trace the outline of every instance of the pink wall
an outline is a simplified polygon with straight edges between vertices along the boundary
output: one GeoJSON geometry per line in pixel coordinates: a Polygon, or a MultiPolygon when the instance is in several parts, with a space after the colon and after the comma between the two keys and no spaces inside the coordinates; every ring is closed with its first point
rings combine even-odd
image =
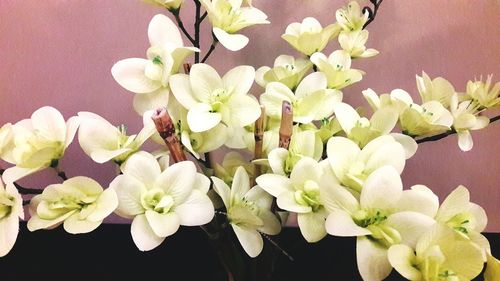
{"type": "MultiPolygon", "coordinates": [[[[146,31],[150,18],[161,10],[134,0],[95,0],[77,1],[65,0],[27,1],[1,0],[0,6],[0,123],[12,122],[29,117],[34,110],[45,105],[53,105],[67,117],[85,109],[100,114],[115,124],[126,123],[133,133],[140,129],[141,121],[132,109],[132,95],[115,83],[109,71],[113,63],[123,58],[144,56],[148,44],[146,31]]],[[[370,35],[369,46],[377,49],[382,53],[374,58],[356,62],[354,66],[367,72],[364,81],[344,92],[345,100],[354,105],[365,105],[359,92],[369,86],[379,92],[389,91],[394,88],[406,88],[416,99],[415,75],[424,70],[432,77],[443,76],[451,81],[461,91],[467,80],[492,72],[499,81],[500,39],[498,28],[500,21],[500,2],[495,0],[472,1],[452,0],[387,1],[382,4],[377,20],[369,27],[370,35]]],[[[490,216],[488,231],[500,231],[500,167],[500,121],[483,130],[473,133],[475,146],[472,151],[465,153],[459,150],[455,137],[421,145],[416,155],[408,163],[403,175],[406,188],[417,183],[428,185],[442,198],[459,184],[465,184],[472,191],[472,200],[482,205],[490,216]]],[[[218,48],[209,62],[222,72],[238,64],[247,64],[255,66],[270,65],[276,56],[283,53],[298,55],[279,37],[290,22],[300,21],[307,16],[317,17],[323,24],[333,22],[335,10],[346,2],[337,0],[254,0],[254,4],[266,12],[272,24],[250,29],[245,32],[251,39],[250,44],[242,52],[234,53],[218,48]]],[[[113,179],[115,170],[112,164],[99,165],[92,162],[75,143],[61,164],[69,176],[86,175],[97,179],[105,186],[113,179]]],[[[42,186],[57,181],[52,171],[45,171],[22,181],[27,186],[42,186]]],[[[187,0],[185,13],[192,9],[191,1],[187,0]]],[[[208,44],[210,39],[205,35],[204,42],[208,44]]],[[[490,112],[497,116],[500,111],[490,112]]]]}

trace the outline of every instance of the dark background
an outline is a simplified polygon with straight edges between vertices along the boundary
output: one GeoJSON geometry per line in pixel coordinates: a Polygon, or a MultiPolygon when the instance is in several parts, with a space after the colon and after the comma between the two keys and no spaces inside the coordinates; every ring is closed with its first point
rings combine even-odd
{"type": "MultiPolygon", "coordinates": [[[[138,278],[138,280],[227,280],[213,248],[202,229],[195,227],[183,227],[175,234],[167,239],[157,248],[148,252],[140,252],[133,243],[130,233],[130,225],[119,225],[105,224],[89,234],[79,235],[67,234],[60,226],[56,230],[29,232],[25,223],[21,223],[20,232],[15,246],[8,255],[0,259],[0,281],[21,280],[129,280],[138,278]]],[[[298,228],[284,228],[277,242],[296,260],[290,261],[285,255],[278,255],[273,280],[295,280],[299,281],[318,280],[361,280],[356,267],[355,248],[355,238],[343,238],[328,236],[316,244],[309,244],[302,238],[298,228]]],[[[485,233],[492,246],[493,255],[499,256],[500,233],[485,233]]],[[[394,270],[388,280],[404,280],[394,270]]],[[[267,243],[266,250],[273,246],[267,243]]],[[[481,276],[477,280],[483,280],[481,276]]]]}

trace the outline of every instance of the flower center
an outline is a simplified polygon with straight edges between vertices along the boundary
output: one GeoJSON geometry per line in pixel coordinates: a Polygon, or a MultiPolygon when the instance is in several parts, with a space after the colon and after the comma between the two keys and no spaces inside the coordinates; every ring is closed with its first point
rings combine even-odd
{"type": "Polygon", "coordinates": [[[237,202],[228,209],[228,219],[231,224],[239,225],[248,227],[252,227],[256,228],[264,225],[264,223],[259,216],[259,212],[260,212],[259,208],[255,202],[248,201],[244,198],[237,202]]]}
{"type": "Polygon", "coordinates": [[[158,188],[154,188],[142,194],[141,199],[141,203],[144,208],[148,210],[153,210],[159,213],[164,214],[168,213],[174,205],[174,200],[172,196],[166,195],[163,190],[158,188]]]}
{"type": "Polygon", "coordinates": [[[12,211],[12,207],[14,204],[14,199],[13,197],[6,194],[2,194],[4,195],[0,195],[0,220],[10,215],[11,211],[12,211]]]}
{"type": "Polygon", "coordinates": [[[320,193],[318,184],[314,181],[310,180],[306,180],[304,184],[302,188],[302,189],[297,190],[294,195],[295,199],[296,202],[300,204],[305,206],[309,206],[312,208],[313,212],[315,212],[320,209],[321,205],[319,198],[320,193]]]}
{"type": "Polygon", "coordinates": [[[472,222],[473,218],[470,214],[466,213],[461,213],[456,215],[446,222],[446,225],[450,227],[456,231],[460,234],[467,236],[469,232],[473,227],[472,222]]]}

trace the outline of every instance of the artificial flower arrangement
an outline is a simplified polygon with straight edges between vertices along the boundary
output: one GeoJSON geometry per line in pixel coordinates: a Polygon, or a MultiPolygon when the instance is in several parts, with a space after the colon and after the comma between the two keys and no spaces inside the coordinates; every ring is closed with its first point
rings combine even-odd
{"type": "Polygon", "coordinates": [[[488,241],[481,233],[487,225],[486,212],[478,205],[470,202],[467,187],[459,186],[442,201],[426,186],[416,185],[404,190],[400,176],[407,160],[415,154],[418,144],[457,134],[460,150],[469,151],[473,145],[470,131],[484,128],[499,117],[489,119],[481,114],[487,109],[500,106],[500,83],[492,83],[492,77],[468,82],[464,92],[457,92],[444,77],[430,78],[425,72],[416,78],[421,100],[417,102],[404,90],[398,89],[380,95],[369,89],[362,92],[373,112],[369,118],[342,100],[342,89],[362,80],[364,72],[350,67],[353,61],[378,55],[378,51],[365,46],[369,34],[366,28],[374,19],[383,0],[371,0],[372,7],[361,8],[355,0],[335,12],[336,22],[324,27],[315,19],[309,17],[289,25],[281,37],[300,53],[299,57],[279,55],[273,65],[256,69],[245,65],[234,67],[222,76],[206,62],[218,44],[231,51],[242,50],[250,40],[240,30],[250,26],[269,23],[266,14],[252,5],[252,0],[195,0],[195,34],[190,34],[184,26],[180,13],[184,0],[147,0],[168,10],[176,23],[162,13],[153,17],[148,28],[149,46],[145,57],[120,60],[110,69],[116,82],[134,94],[133,108],[143,119],[144,129],[130,136],[124,126],[115,126],[93,112],[81,112],[67,120],[54,108],[48,106],[36,110],[31,117],[13,124],[7,123],[0,130],[0,158],[14,165],[3,171],[0,194],[0,257],[8,254],[16,241],[20,220],[25,218],[23,205],[28,205],[30,217],[27,224],[30,231],[54,228],[62,224],[66,231],[73,234],[87,233],[95,229],[112,213],[131,220],[131,235],[140,251],[153,250],[182,226],[201,226],[221,252],[220,256],[230,280],[244,280],[245,271],[239,272],[231,261],[236,250],[253,258],[261,253],[265,244],[287,254],[274,241],[290,214],[296,215],[301,234],[311,244],[327,236],[357,236],[357,265],[363,280],[384,280],[393,269],[409,280],[471,280],[481,273],[486,262],[485,281],[500,280],[500,262],[491,255],[488,241]],[[76,135],[82,150],[96,163],[116,162],[120,172],[106,189],[91,178],[80,176],[68,178],[57,164],[76,135]],[[38,190],[26,189],[15,182],[45,168],[55,168],[64,182],[38,190]],[[200,47],[200,27],[203,22],[211,23],[213,42],[202,58],[200,47]],[[214,161],[212,153],[223,147],[232,149],[219,164],[214,161]],[[147,152],[141,147],[149,139],[163,145],[157,151],[147,152]],[[341,47],[329,55],[321,52],[335,39],[341,47]],[[261,88],[260,99],[248,94],[255,81],[261,88]],[[185,63],[193,55],[195,64],[185,63]],[[237,240],[242,247],[226,241],[237,240]],[[189,43],[186,47],[181,32],[189,43]]]}

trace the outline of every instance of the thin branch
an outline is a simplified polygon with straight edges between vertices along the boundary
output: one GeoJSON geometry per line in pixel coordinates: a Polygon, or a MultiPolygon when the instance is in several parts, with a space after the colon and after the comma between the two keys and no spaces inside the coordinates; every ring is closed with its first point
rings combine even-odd
{"type": "Polygon", "coordinates": [[[363,14],[366,12],[368,12],[368,18],[367,22],[363,25],[363,29],[365,29],[371,22],[375,20],[378,10],[379,6],[382,4],[383,0],[370,0],[370,1],[374,6],[373,11],[370,7],[366,6],[362,9],[363,14]]]}
{"type": "Polygon", "coordinates": [[[169,149],[171,157],[175,163],[187,160],[186,156],[183,151],[181,144],[175,133],[175,126],[172,120],[164,107],[156,110],[152,117],[151,117],[155,124],[157,130],[169,149]]]}
{"type": "MultiPolygon", "coordinates": [[[[198,0],[194,0],[194,3],[196,8],[195,19],[194,28],[195,30],[194,43],[193,43],[195,47],[200,48],[200,35],[201,15],[201,2],[198,0]]],[[[195,52],[195,63],[199,63],[200,61],[200,54],[199,52],[195,52]]]]}
{"type": "MultiPolygon", "coordinates": [[[[41,189],[27,188],[20,185],[15,182],[13,182],[13,184],[19,192],[20,193],[26,195],[37,194],[41,194],[43,191],[43,189],[41,189]]],[[[2,176],[5,170],[4,169],[0,169],[0,176],[2,176]]]]}
{"type": "Polygon", "coordinates": [[[203,14],[200,18],[200,23],[203,22],[206,17],[207,17],[208,13],[209,12],[207,12],[203,13],[203,14]]]}
{"type": "MultiPolygon", "coordinates": [[[[456,134],[456,132],[455,130],[451,130],[437,135],[431,136],[416,140],[416,141],[418,144],[426,142],[436,141],[444,138],[451,135],[456,134]]],[[[500,115],[498,116],[497,116],[490,118],[490,123],[500,120],[500,115]]]]}
{"type": "Polygon", "coordinates": [[[59,177],[64,181],[68,180],[68,178],[63,170],[60,169],[59,166],[55,166],[57,167],[53,167],[59,177]]]}
{"type": "MultiPolygon", "coordinates": [[[[265,108],[262,104],[261,107],[261,114],[259,118],[257,119],[255,123],[254,136],[255,143],[254,148],[254,160],[257,159],[261,159],[263,155],[263,140],[265,124],[266,115],[265,114],[265,108]]],[[[255,184],[255,180],[261,173],[261,169],[260,165],[255,165],[254,163],[254,176],[253,180],[255,184]]]]}
{"type": "Polygon", "coordinates": [[[195,41],[188,31],[186,29],[181,18],[180,17],[180,9],[176,9],[178,10],[169,10],[174,16],[177,23],[177,24],[182,32],[191,43],[191,44],[195,45],[195,41]]]}
{"type": "Polygon", "coordinates": [[[215,49],[219,41],[218,40],[214,34],[212,32],[212,36],[213,38],[212,43],[209,50],[203,58],[201,62],[204,63],[209,57],[215,49]]]}

